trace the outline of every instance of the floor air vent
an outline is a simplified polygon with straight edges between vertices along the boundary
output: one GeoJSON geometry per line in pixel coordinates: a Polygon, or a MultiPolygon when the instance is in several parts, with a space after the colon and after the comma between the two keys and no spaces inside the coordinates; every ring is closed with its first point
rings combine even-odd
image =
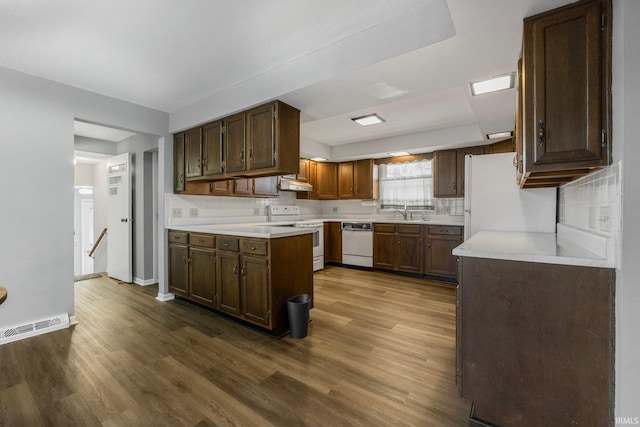
{"type": "Polygon", "coordinates": [[[57,316],[32,322],[10,327],[0,328],[0,345],[19,340],[33,336],[42,334],[69,327],[69,318],[67,314],[63,314],[57,316]]]}

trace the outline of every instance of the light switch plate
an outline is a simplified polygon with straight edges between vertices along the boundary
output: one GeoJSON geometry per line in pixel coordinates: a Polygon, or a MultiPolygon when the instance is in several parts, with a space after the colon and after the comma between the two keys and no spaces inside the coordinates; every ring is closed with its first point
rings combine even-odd
{"type": "Polygon", "coordinates": [[[253,215],[257,215],[256,216],[260,214],[260,209],[258,208],[254,208],[253,211],[253,215]]]}
{"type": "Polygon", "coordinates": [[[189,217],[194,218],[194,217],[198,217],[198,208],[189,208],[189,217]]]}
{"type": "Polygon", "coordinates": [[[588,225],[590,229],[595,230],[596,228],[596,218],[595,207],[591,206],[588,209],[588,225]]]}
{"type": "Polygon", "coordinates": [[[338,207],[334,207],[332,208],[333,212],[333,213],[337,213],[338,211],[338,207]]]}
{"type": "Polygon", "coordinates": [[[610,207],[608,206],[603,206],[601,207],[600,208],[600,220],[599,218],[600,226],[600,231],[607,232],[611,232],[612,226],[612,220],[611,216],[610,207]]]}
{"type": "Polygon", "coordinates": [[[171,215],[172,218],[181,218],[182,216],[182,209],[180,208],[172,208],[171,215]]]}

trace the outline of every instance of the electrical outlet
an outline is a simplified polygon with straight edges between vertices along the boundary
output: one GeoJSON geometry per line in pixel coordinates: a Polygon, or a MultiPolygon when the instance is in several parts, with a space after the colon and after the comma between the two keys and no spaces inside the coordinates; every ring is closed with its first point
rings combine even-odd
{"type": "Polygon", "coordinates": [[[599,220],[600,224],[600,228],[599,226],[600,231],[609,232],[611,232],[612,224],[612,219],[610,213],[610,207],[608,206],[603,206],[601,207],[600,208],[600,218],[599,220]]]}
{"type": "Polygon", "coordinates": [[[189,208],[189,217],[194,218],[194,217],[198,217],[198,208],[189,208]]]}
{"type": "Polygon", "coordinates": [[[172,218],[181,218],[182,216],[182,209],[180,208],[172,208],[171,215],[172,218]]]}
{"type": "Polygon", "coordinates": [[[588,209],[588,224],[589,228],[595,230],[596,228],[596,220],[595,207],[591,206],[588,209]]]}
{"type": "Polygon", "coordinates": [[[338,211],[338,207],[333,207],[332,209],[333,213],[337,213],[338,211]]]}
{"type": "Polygon", "coordinates": [[[256,216],[260,214],[260,209],[258,208],[254,208],[253,211],[253,215],[257,215],[256,216]]]}

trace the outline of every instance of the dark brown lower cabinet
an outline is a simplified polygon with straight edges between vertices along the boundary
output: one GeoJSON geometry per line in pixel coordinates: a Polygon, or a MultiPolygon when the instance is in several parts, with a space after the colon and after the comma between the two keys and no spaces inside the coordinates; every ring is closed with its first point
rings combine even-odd
{"type": "Polygon", "coordinates": [[[463,242],[463,227],[455,226],[432,226],[430,225],[426,227],[427,233],[427,243],[425,269],[425,273],[429,275],[456,279],[457,275],[457,257],[452,254],[453,249],[463,242]]]}
{"type": "Polygon", "coordinates": [[[373,264],[375,268],[387,269],[397,271],[416,273],[422,273],[422,226],[418,224],[406,224],[374,223],[374,243],[373,264]]]}
{"type": "Polygon", "coordinates": [[[269,239],[260,239],[169,230],[169,289],[178,296],[258,326],[277,336],[281,336],[289,332],[286,299],[302,293],[313,295],[313,275],[312,234],[269,239]]]}
{"type": "Polygon", "coordinates": [[[333,221],[333,222],[324,222],[324,263],[342,263],[342,237],[341,222],[333,221]]]}
{"type": "Polygon", "coordinates": [[[505,426],[556,426],[575,425],[606,426],[613,425],[614,355],[614,308],[615,270],[610,269],[463,257],[460,261],[460,281],[457,294],[457,381],[461,396],[473,402],[473,418],[493,424],[505,426]]]}

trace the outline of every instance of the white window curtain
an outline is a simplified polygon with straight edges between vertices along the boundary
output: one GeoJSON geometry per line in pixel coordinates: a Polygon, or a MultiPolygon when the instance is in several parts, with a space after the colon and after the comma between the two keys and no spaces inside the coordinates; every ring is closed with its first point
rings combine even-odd
{"type": "Polygon", "coordinates": [[[383,164],[379,166],[379,194],[381,209],[431,210],[434,208],[433,197],[433,188],[432,165],[431,160],[422,160],[418,161],[399,163],[383,164]]]}

